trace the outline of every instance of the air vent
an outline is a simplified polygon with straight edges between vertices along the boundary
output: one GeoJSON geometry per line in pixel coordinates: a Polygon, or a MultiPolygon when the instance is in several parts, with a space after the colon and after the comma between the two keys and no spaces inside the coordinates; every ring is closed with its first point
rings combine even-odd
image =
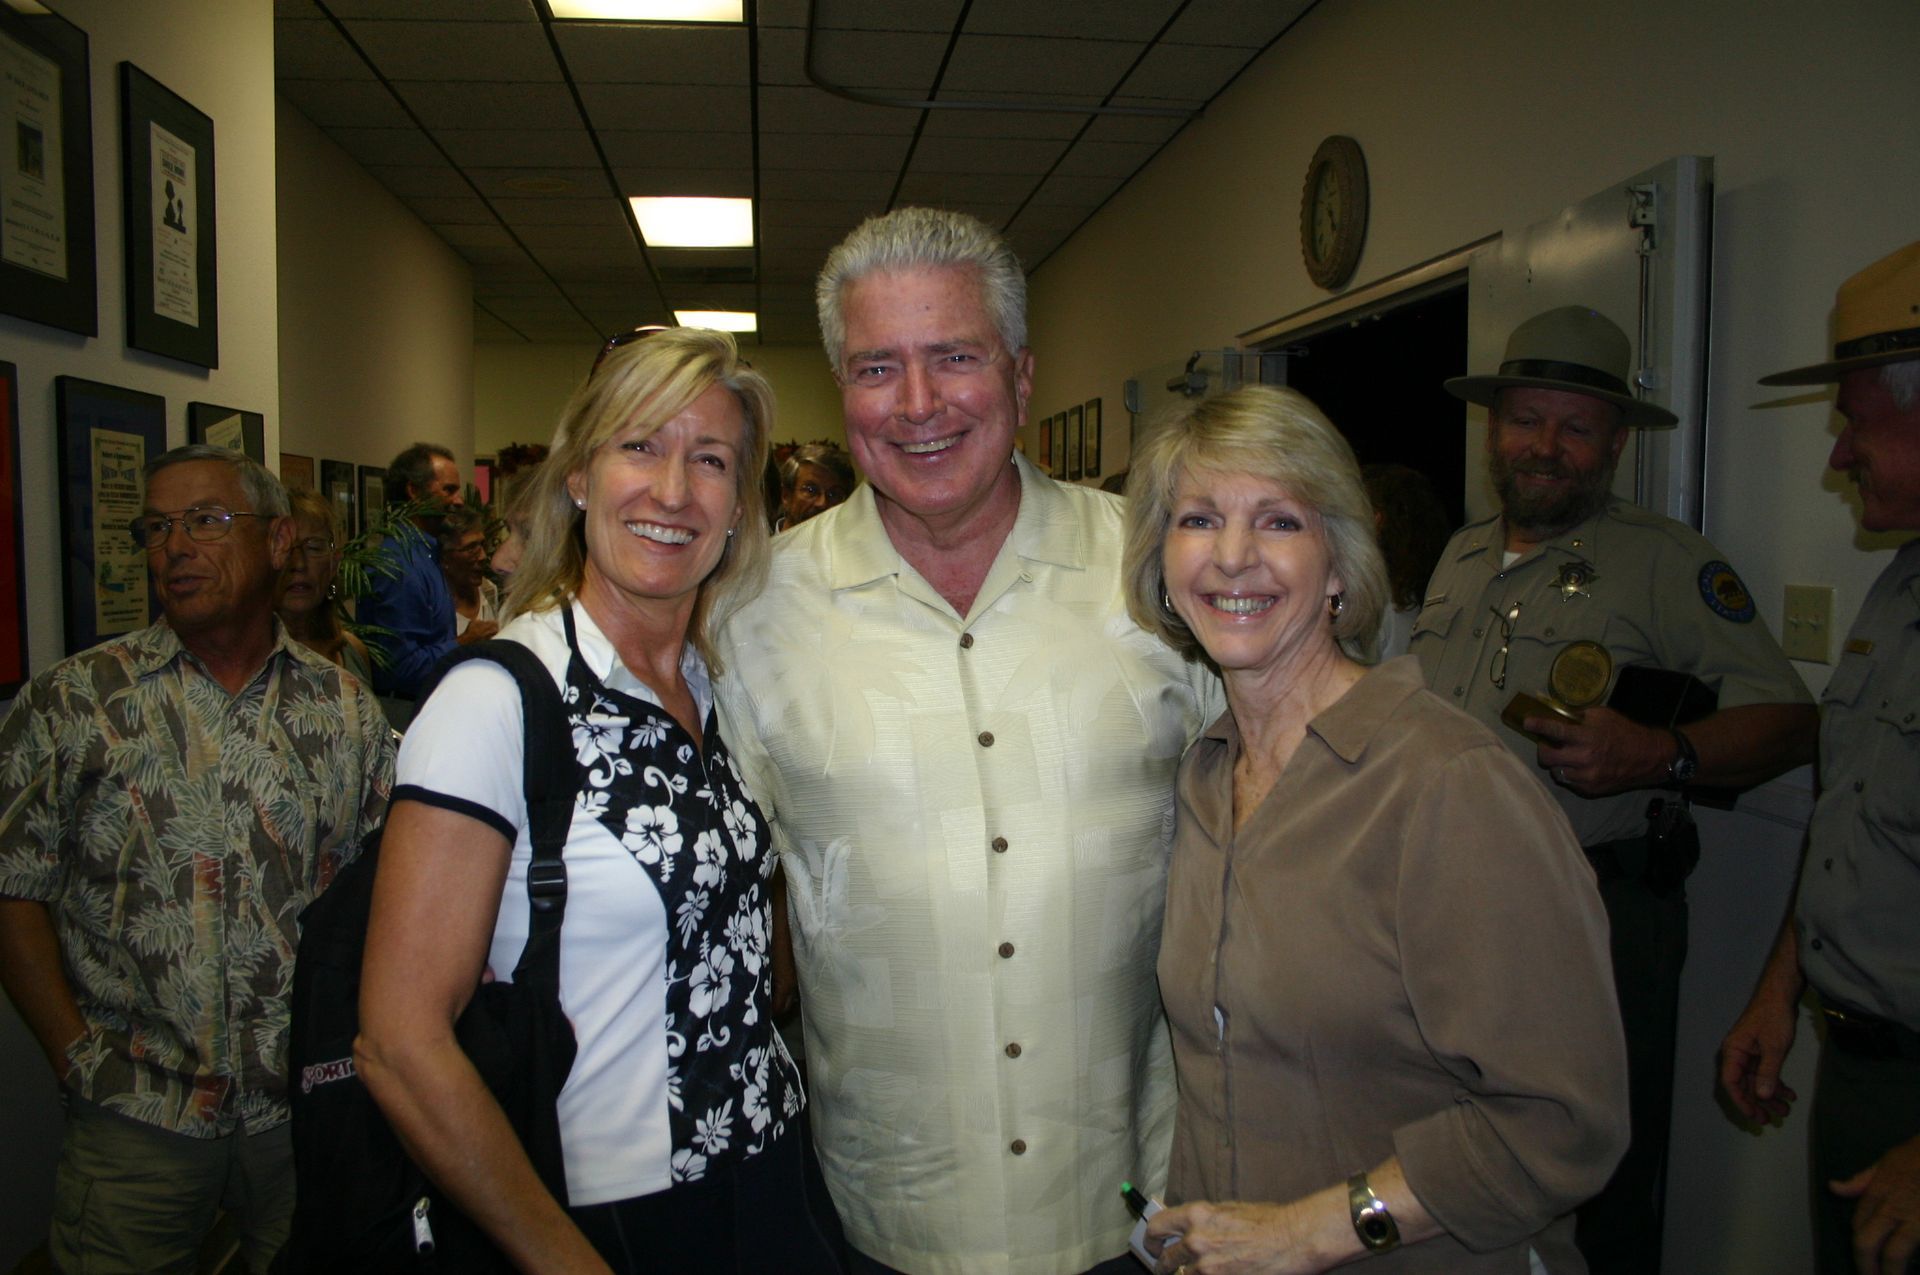
{"type": "Polygon", "coordinates": [[[662,281],[667,284],[688,286],[734,284],[750,284],[756,281],[755,269],[750,265],[738,266],[681,266],[661,265],[659,271],[662,281]]]}

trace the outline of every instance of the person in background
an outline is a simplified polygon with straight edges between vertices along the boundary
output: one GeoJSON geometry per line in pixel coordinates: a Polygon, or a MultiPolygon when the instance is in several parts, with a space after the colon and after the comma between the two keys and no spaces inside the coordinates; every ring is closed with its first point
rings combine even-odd
{"type": "Polygon", "coordinates": [[[448,448],[418,442],[395,456],[388,469],[389,504],[417,503],[421,509],[411,519],[421,538],[384,537],[381,548],[398,564],[397,575],[373,574],[371,591],[358,602],[358,621],[384,631],[374,636],[386,659],[376,663],[374,685],[395,728],[403,730],[415,709],[419,688],[442,657],[457,645],[490,637],[498,630],[492,621],[475,622],[457,634],[453,600],[439,561],[438,533],[446,510],[464,503],[459,472],[448,448]]]}
{"type": "Polygon", "coordinates": [[[43,1050],[64,1098],[66,1120],[48,1245],[55,1270],[123,1275],[194,1270],[199,1248],[222,1211],[236,1219],[246,1268],[263,1275],[288,1234],[295,1191],[285,1055],[299,915],[386,814],[393,760],[392,740],[370,688],[292,638],[274,616],[275,587],[296,535],[281,482],[245,455],[194,444],[161,454],[145,465],[143,511],[123,533],[144,549],[163,620],[68,658],[30,681],[0,728],[0,984],[43,1050]]]}
{"type": "MultiPolygon", "coordinates": [[[[1822,696],[1819,791],[1796,900],[1750,1002],[1723,1042],[1719,1082],[1737,1109],[1754,1122],[1784,1118],[1796,1095],[1778,1077],[1796,1034],[1801,996],[1811,984],[1825,1025],[1811,1127],[1816,1258],[1821,1275],[1903,1275],[1920,1251],[1920,927],[1920,732],[1920,540],[1908,540],[1871,587],[1822,696]]],[[[1838,384],[1835,407],[1845,423],[1828,459],[1857,489],[1863,529],[1873,532],[1920,533],[1920,243],[1915,241],[1843,282],[1833,311],[1833,360],[1761,378],[1764,385],[1838,384]]]]}
{"type": "Polygon", "coordinates": [[[478,510],[463,505],[449,509],[443,517],[438,534],[441,566],[454,604],[456,637],[462,637],[475,622],[498,624],[500,617],[499,587],[487,575],[489,556],[487,552],[484,515],[478,510]]]}
{"type": "Polygon", "coordinates": [[[516,682],[501,666],[477,661],[456,666],[422,708],[402,745],[393,809],[383,839],[365,958],[356,1067],[417,1162],[525,1271],[838,1272],[837,1225],[803,1133],[804,1096],[771,1023],[768,829],[735,767],[712,707],[713,624],[764,578],[769,538],[757,486],[772,421],[772,392],[725,333],[678,328],[613,351],[571,399],[528,499],[528,544],[509,593],[515,617],[501,635],[534,651],[563,692],[577,745],[578,794],[564,852],[569,891],[560,939],[560,996],[579,1049],[557,1103],[569,1200],[549,1195],[456,1039],[453,1025],[487,970],[513,969],[528,934],[526,873],[531,854],[523,788],[524,721],[516,682]]]}
{"type": "Polygon", "coordinates": [[[849,443],[867,479],[840,507],[775,538],[770,582],[721,631],[730,672],[717,689],[732,746],[775,829],[786,875],[818,1146],[860,1272],[1063,1274],[1095,1268],[1126,1272],[1129,1219],[1116,1187],[1123,1178],[1159,1188],[1174,1102],[1170,1050],[1152,976],[1163,903],[1173,775],[1180,753],[1218,709],[1218,680],[1133,625],[1120,587],[1121,501],[1085,486],[1056,483],[1014,452],[1033,383],[1021,265],[998,234],[966,214],[910,206],[862,223],[828,257],[817,286],[823,342],[841,392],[849,443]]]}
{"type": "Polygon", "coordinates": [[[345,626],[338,598],[339,540],[330,503],[316,491],[304,488],[288,492],[294,533],[287,564],[280,575],[274,609],[294,640],[353,673],[364,685],[372,686],[372,661],[365,643],[345,626]]]}
{"type": "Polygon", "coordinates": [[[844,450],[827,443],[809,443],[800,447],[781,465],[782,511],[775,530],[792,528],[844,502],[854,489],[856,479],[851,458],[844,450]]]}
{"type": "Polygon", "coordinates": [[[1674,425],[1673,413],[1636,397],[1628,382],[1632,344],[1616,324],[1590,308],[1570,305],[1543,312],[1515,327],[1497,373],[1449,379],[1448,392],[1488,408],[1487,459],[1500,511],[1455,533],[1432,576],[1410,643],[1431,688],[1491,728],[1559,802],[1595,869],[1610,918],[1614,977],[1629,1049],[1632,1142],[1612,1182],[1579,1211],[1579,1244],[1590,1267],[1601,1275],[1657,1275],[1660,1267],[1681,974],[1689,938],[1686,881],[1700,850],[1688,807],[1688,786],[1747,787],[1811,760],[1817,718],[1804,686],[1768,631],[1749,591],[1720,551],[1691,528],[1611,495],[1614,472],[1632,429],[1674,425]],[[1638,720],[1598,699],[1567,717],[1536,708],[1516,728],[1502,717],[1518,693],[1547,697],[1563,684],[1603,696],[1631,669],[1672,679],[1690,675],[1718,706],[1681,724],[1670,701],[1656,723],[1638,720]]]}
{"type": "Polygon", "coordinates": [[[505,527],[505,535],[494,550],[489,563],[493,575],[505,586],[509,585],[522,557],[529,529],[529,496],[535,488],[539,463],[514,474],[510,489],[500,508],[500,515],[505,527]]]}
{"type": "Polygon", "coordinates": [[[1375,463],[1364,466],[1361,472],[1373,511],[1378,541],[1388,571],[1390,602],[1380,655],[1382,662],[1408,653],[1413,622],[1420,609],[1426,585],[1453,529],[1427,475],[1404,464],[1375,463]]]}
{"type": "Polygon", "coordinates": [[[1187,405],[1145,439],[1131,465],[1125,574],[1131,616],[1178,651],[1204,651],[1224,677],[1228,709],[1190,749],[1179,772],[1174,846],[1157,974],[1173,1035],[1180,1095],[1166,1208],[1147,1227],[1160,1271],[1317,1272],[1370,1256],[1384,1269],[1524,1273],[1531,1255],[1553,1275],[1581,1271],[1570,1211],[1601,1186],[1627,1144],[1625,1051],[1610,984],[1604,906],[1564,815],[1491,732],[1426,689],[1412,659],[1370,667],[1390,592],[1358,466],[1342,435],[1299,393],[1255,385],[1187,405]]]}

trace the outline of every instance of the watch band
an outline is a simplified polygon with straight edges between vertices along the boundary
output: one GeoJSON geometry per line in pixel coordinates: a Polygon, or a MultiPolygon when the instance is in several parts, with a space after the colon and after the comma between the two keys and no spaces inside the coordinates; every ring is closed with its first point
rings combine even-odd
{"type": "Polygon", "coordinates": [[[1372,1190],[1365,1170],[1351,1175],[1348,1184],[1351,1220],[1357,1235],[1367,1249],[1376,1253],[1390,1250],[1398,1246],[1400,1238],[1397,1226],[1387,1207],[1372,1190]]]}
{"type": "Polygon", "coordinates": [[[1678,753],[1668,766],[1670,782],[1683,787],[1691,781],[1697,772],[1699,764],[1697,752],[1688,736],[1677,727],[1669,727],[1669,732],[1675,743],[1678,753]]]}

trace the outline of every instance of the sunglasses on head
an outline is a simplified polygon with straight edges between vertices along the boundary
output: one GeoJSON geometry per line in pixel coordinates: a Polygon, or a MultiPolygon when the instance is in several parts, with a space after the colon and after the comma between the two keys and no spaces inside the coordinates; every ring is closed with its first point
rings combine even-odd
{"type": "Polygon", "coordinates": [[[659,332],[669,330],[667,325],[649,324],[638,326],[627,331],[616,334],[606,340],[597,355],[589,375],[595,373],[610,354],[621,347],[641,341],[659,332]]]}

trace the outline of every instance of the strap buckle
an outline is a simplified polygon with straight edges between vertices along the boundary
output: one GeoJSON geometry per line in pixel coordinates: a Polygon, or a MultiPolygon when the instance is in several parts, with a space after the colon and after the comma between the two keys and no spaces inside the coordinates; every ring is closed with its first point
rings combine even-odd
{"type": "Polygon", "coordinates": [[[567,892],[568,876],[566,863],[560,859],[534,861],[529,864],[527,889],[531,907],[537,912],[546,913],[564,905],[567,892]]]}

